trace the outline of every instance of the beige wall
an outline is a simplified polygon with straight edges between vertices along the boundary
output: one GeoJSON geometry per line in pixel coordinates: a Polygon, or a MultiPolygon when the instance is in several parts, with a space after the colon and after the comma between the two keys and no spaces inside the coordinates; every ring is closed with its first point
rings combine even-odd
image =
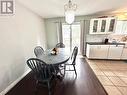
{"type": "MultiPolygon", "coordinates": [[[[52,48],[56,45],[57,41],[57,36],[56,23],[54,22],[62,21],[60,22],[65,22],[64,18],[48,18],[50,19],[45,19],[46,32],[47,36],[47,44],[48,48],[52,48]]],[[[92,41],[103,41],[101,40],[107,36],[108,35],[89,35],[89,31],[86,31],[87,36],[86,34],[85,38],[86,36],[86,41],[89,41],[87,42],[92,41]]],[[[76,17],[75,21],[78,22],[80,22],[82,20],[90,20],[91,18],[98,17],[98,15],[89,15],[87,16],[80,16],[76,17]]],[[[86,27],[88,28],[90,27],[86,27]]],[[[86,29],[88,30],[90,29],[86,29]]]]}
{"type": "Polygon", "coordinates": [[[24,74],[28,69],[28,68],[26,65],[26,59],[27,59],[34,56],[33,50],[36,45],[42,45],[43,48],[46,48],[46,38],[45,33],[44,20],[37,15],[32,12],[16,2],[16,6],[15,10],[16,10],[15,14],[12,16],[0,16],[0,92],[10,85],[12,83],[18,78],[24,74]]]}

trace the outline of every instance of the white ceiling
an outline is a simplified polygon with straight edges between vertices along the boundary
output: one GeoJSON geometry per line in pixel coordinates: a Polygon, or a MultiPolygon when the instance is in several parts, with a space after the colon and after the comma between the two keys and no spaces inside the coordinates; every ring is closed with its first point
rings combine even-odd
{"type": "MultiPolygon", "coordinates": [[[[127,0],[71,0],[78,5],[78,9],[76,11],[76,15],[82,15],[99,14],[104,13],[121,12],[127,12],[127,0]]],[[[69,1],[67,0],[16,0],[23,5],[36,13],[44,18],[60,17],[64,16],[64,5],[69,1]]]]}

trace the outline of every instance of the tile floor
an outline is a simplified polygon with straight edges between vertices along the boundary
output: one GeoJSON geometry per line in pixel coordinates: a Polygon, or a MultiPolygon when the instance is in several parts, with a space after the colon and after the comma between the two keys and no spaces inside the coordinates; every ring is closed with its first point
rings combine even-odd
{"type": "Polygon", "coordinates": [[[97,76],[100,81],[108,93],[110,95],[127,95],[127,61],[119,61],[103,60],[90,60],[86,59],[88,63],[94,72],[97,76]]]}

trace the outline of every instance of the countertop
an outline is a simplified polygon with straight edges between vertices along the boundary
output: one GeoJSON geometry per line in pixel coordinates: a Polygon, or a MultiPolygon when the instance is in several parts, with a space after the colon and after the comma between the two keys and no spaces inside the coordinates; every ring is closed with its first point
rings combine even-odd
{"type": "Polygon", "coordinates": [[[106,44],[102,42],[86,42],[87,44],[94,45],[125,45],[125,43],[106,43],[106,44]]]}

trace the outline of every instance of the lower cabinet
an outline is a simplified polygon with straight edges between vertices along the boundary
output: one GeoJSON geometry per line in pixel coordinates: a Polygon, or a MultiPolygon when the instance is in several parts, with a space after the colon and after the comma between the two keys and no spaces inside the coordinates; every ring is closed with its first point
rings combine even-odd
{"type": "Polygon", "coordinates": [[[121,59],[126,60],[127,58],[127,48],[126,46],[123,50],[121,57],[121,59]]]}
{"type": "Polygon", "coordinates": [[[127,47],[125,50],[124,45],[93,45],[87,44],[86,56],[90,59],[127,59],[127,47]]]}
{"type": "Polygon", "coordinates": [[[108,59],[121,59],[121,57],[124,45],[110,45],[109,48],[108,55],[108,59]]]}
{"type": "Polygon", "coordinates": [[[87,57],[93,59],[91,58],[96,59],[107,59],[108,51],[109,45],[91,45],[87,44],[87,48],[86,55],[87,57]]]}

